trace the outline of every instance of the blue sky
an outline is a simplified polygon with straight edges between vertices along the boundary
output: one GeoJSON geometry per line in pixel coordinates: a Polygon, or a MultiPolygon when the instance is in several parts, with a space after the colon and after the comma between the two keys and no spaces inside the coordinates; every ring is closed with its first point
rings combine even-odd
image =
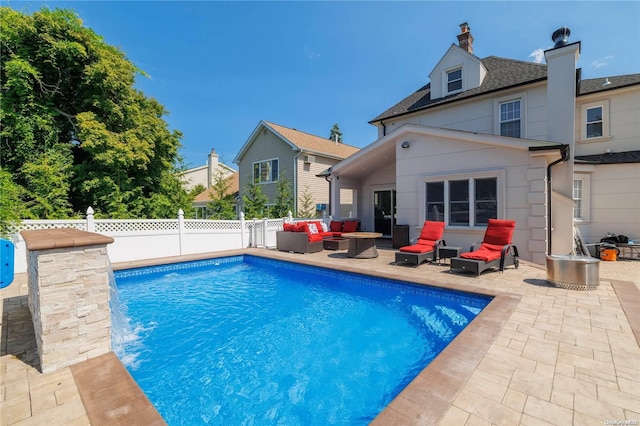
{"type": "Polygon", "coordinates": [[[190,167],[206,164],[207,155],[213,147],[226,164],[236,168],[232,161],[261,119],[327,138],[334,123],[339,123],[345,143],[362,148],[377,139],[376,129],[368,121],[428,82],[428,75],[451,44],[457,44],[460,23],[468,22],[474,39],[474,54],[479,57],[496,56],[526,61],[539,61],[543,50],[552,47],[551,33],[564,25],[571,29],[570,42],[582,41],[579,64],[584,79],[625,74],[640,73],[640,59],[638,29],[640,22],[640,2],[550,1],[524,2],[472,1],[435,2],[295,1],[266,2],[172,1],[1,1],[2,5],[29,13],[44,5],[75,10],[86,26],[105,38],[106,42],[120,48],[130,60],[150,76],[138,78],[137,85],[146,95],[157,99],[170,113],[165,118],[171,128],[183,132],[181,153],[190,167]]]}

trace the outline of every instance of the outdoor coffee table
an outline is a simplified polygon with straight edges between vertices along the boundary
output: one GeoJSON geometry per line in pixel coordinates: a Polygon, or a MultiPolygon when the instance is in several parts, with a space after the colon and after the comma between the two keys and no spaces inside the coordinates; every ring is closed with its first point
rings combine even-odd
{"type": "Polygon", "coordinates": [[[323,240],[323,248],[326,250],[345,250],[349,248],[349,240],[345,238],[328,238],[323,240]]]}
{"type": "Polygon", "coordinates": [[[382,233],[370,232],[354,232],[350,233],[345,233],[341,236],[350,240],[347,256],[352,258],[369,259],[378,257],[375,239],[381,237],[382,233]]]}

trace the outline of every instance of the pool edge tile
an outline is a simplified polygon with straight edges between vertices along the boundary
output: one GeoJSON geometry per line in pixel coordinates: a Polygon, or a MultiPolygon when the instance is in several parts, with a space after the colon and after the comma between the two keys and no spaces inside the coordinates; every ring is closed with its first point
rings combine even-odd
{"type": "Polygon", "coordinates": [[[510,294],[499,294],[427,367],[374,419],[371,425],[407,424],[407,419],[426,424],[437,424],[447,411],[460,391],[471,376],[507,321],[515,310],[521,298],[510,294]],[[473,342],[473,351],[468,346],[469,340],[473,342]],[[479,329],[484,331],[482,333],[474,334],[479,329]]]}

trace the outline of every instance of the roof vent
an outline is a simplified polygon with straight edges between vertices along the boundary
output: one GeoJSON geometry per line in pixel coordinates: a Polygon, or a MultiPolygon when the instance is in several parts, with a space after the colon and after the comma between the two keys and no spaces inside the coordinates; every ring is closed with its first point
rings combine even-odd
{"type": "Polygon", "coordinates": [[[571,34],[570,29],[566,27],[563,27],[553,32],[551,38],[554,42],[555,43],[554,48],[558,48],[568,44],[569,35],[571,34]]]}

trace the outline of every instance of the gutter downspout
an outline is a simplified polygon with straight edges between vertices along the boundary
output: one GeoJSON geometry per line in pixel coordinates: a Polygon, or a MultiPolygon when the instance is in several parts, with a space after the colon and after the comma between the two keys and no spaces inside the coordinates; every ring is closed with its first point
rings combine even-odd
{"type": "Polygon", "coordinates": [[[380,120],[380,124],[381,124],[383,130],[382,135],[382,136],[386,136],[386,125],[382,122],[384,121],[380,120]]]}
{"type": "Polygon", "coordinates": [[[547,248],[547,255],[551,255],[552,239],[551,215],[552,211],[551,204],[552,199],[551,172],[552,167],[562,162],[568,161],[570,158],[570,146],[564,144],[559,146],[549,147],[530,147],[528,151],[538,151],[555,149],[559,149],[561,154],[561,158],[551,163],[547,167],[547,175],[546,173],[547,187],[547,237],[548,241],[547,248]]]}
{"type": "Polygon", "coordinates": [[[316,175],[316,177],[324,177],[326,181],[327,181],[329,185],[328,210],[328,214],[331,215],[331,210],[332,188],[332,184],[331,173],[332,167],[330,167],[321,173],[316,175]]]}
{"type": "Polygon", "coordinates": [[[294,207],[293,205],[294,210],[293,214],[295,218],[297,213],[298,193],[298,182],[297,184],[298,178],[298,160],[299,156],[304,152],[300,149],[299,151],[294,157],[293,185],[294,191],[294,207]]]}
{"type": "Polygon", "coordinates": [[[328,182],[329,186],[329,193],[328,210],[330,216],[331,214],[331,203],[332,191],[332,187],[331,180],[329,176],[325,176],[325,180],[328,182]]]}

